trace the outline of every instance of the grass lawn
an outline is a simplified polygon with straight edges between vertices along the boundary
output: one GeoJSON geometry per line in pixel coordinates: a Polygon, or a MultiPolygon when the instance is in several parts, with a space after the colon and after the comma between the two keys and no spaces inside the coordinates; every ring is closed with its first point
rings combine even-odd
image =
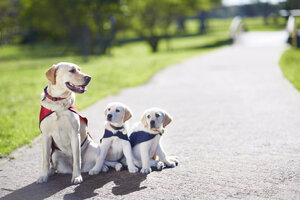
{"type": "MultiPolygon", "coordinates": [[[[269,17],[268,20],[268,25],[264,24],[264,21],[262,17],[246,17],[248,18],[243,18],[243,21],[247,31],[274,31],[281,30],[285,28],[286,23],[284,18],[280,17],[277,18],[277,23],[274,22],[274,18],[269,17]]],[[[232,18],[221,19],[217,18],[213,18],[208,20],[207,19],[208,32],[228,32],[229,35],[229,28],[232,21],[232,18]]],[[[199,29],[199,24],[198,20],[194,19],[190,20],[187,20],[185,23],[187,33],[194,34],[198,33],[199,29]]]]}
{"type": "Polygon", "coordinates": [[[280,66],[285,77],[299,90],[300,90],[300,49],[291,48],[291,49],[286,50],[281,57],[280,61],[279,62],[280,66]]]}
{"type": "MultiPolygon", "coordinates": [[[[247,30],[248,31],[276,31],[284,29],[286,25],[285,19],[281,17],[273,18],[275,17],[269,17],[267,20],[269,24],[265,25],[263,17],[247,17],[242,19],[247,30]]],[[[208,33],[216,33],[220,32],[229,34],[229,28],[233,18],[210,18],[206,20],[207,30],[208,33]]],[[[191,34],[191,35],[199,33],[199,19],[189,19],[185,21],[185,30],[184,34],[191,34]]],[[[130,30],[123,30],[125,31],[120,31],[116,33],[116,38],[120,40],[125,39],[129,39],[129,38],[133,39],[139,37],[134,31],[130,30]]],[[[177,28],[177,23],[173,22],[168,29],[168,33],[172,35],[176,34],[177,28]]],[[[300,16],[296,20],[300,21],[300,16]]]]}
{"type": "Polygon", "coordinates": [[[4,46],[0,47],[0,102],[1,106],[0,115],[0,156],[4,156],[16,148],[29,142],[40,133],[38,126],[38,120],[40,107],[39,100],[44,87],[47,85],[47,80],[44,74],[51,65],[62,61],[75,63],[80,66],[84,72],[92,76],[92,81],[88,87],[89,91],[83,95],[77,95],[76,104],[78,109],[82,109],[94,103],[98,100],[112,93],[116,93],[122,88],[135,86],[146,82],[156,72],[168,66],[181,61],[187,58],[207,51],[216,48],[216,44],[228,39],[226,34],[215,34],[183,38],[177,38],[166,43],[165,41],[161,42],[159,47],[160,51],[157,53],[151,53],[147,45],[143,42],[136,42],[113,48],[110,56],[89,56],[87,62],[83,62],[82,56],[67,53],[67,48],[63,46],[39,44],[33,47],[27,46],[4,46]]]}

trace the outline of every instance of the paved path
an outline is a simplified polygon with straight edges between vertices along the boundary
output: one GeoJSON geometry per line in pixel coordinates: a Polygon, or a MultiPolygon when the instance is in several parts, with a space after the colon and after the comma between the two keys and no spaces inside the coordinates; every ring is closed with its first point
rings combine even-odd
{"type": "Polygon", "coordinates": [[[26,150],[14,160],[1,167],[0,176],[0,195],[6,199],[138,199],[284,199],[300,199],[300,95],[283,76],[277,64],[281,53],[285,48],[284,42],[285,36],[283,32],[274,33],[251,33],[244,35],[239,45],[223,48],[205,55],[194,58],[169,68],[155,75],[148,84],[138,87],[126,89],[116,96],[107,97],[84,111],[90,121],[90,129],[94,136],[100,138],[103,130],[103,109],[108,102],[119,101],[126,103],[131,107],[135,115],[131,122],[138,120],[144,109],[153,106],[158,106],[167,110],[174,118],[173,123],[168,127],[163,139],[163,143],[167,152],[172,155],[178,155],[181,161],[179,166],[173,169],[166,169],[160,172],[154,172],[148,175],[137,174],[133,175],[125,171],[117,173],[112,171],[108,173],[95,176],[84,175],[84,183],[80,185],[70,185],[71,175],[53,176],[48,183],[38,185],[33,182],[38,178],[41,165],[41,144],[38,143],[31,148],[26,150]]]}

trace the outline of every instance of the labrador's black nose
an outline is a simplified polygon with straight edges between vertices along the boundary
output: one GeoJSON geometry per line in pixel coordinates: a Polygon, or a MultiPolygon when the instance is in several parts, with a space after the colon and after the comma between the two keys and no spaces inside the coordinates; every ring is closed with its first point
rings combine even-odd
{"type": "Polygon", "coordinates": [[[112,114],[108,114],[107,117],[108,120],[111,120],[112,118],[112,114]]]}
{"type": "Polygon", "coordinates": [[[91,78],[90,76],[84,76],[85,83],[88,84],[90,82],[91,78]]]}

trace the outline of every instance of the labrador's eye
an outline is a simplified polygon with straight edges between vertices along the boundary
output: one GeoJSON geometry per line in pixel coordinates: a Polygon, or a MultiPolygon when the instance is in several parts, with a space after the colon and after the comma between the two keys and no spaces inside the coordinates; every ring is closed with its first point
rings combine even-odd
{"type": "Polygon", "coordinates": [[[156,118],[159,118],[160,116],[161,115],[157,113],[155,114],[156,118]]]}
{"type": "Polygon", "coordinates": [[[116,112],[120,112],[120,110],[118,109],[116,109],[116,112]]]}
{"type": "Polygon", "coordinates": [[[76,69],[74,68],[72,69],[68,72],[75,73],[76,71],[76,69]]]}
{"type": "Polygon", "coordinates": [[[149,120],[151,116],[149,115],[147,115],[147,117],[149,120]]]}
{"type": "Polygon", "coordinates": [[[112,109],[108,108],[108,112],[109,111],[112,109]]]}

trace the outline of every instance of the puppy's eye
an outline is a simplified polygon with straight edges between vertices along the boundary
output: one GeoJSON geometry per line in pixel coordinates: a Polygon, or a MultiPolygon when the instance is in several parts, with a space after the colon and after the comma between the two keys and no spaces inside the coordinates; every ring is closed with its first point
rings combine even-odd
{"type": "Polygon", "coordinates": [[[149,120],[151,116],[149,115],[147,115],[147,117],[149,120]]]}
{"type": "Polygon", "coordinates": [[[120,112],[120,110],[118,109],[116,109],[116,112],[120,112]]]}
{"type": "Polygon", "coordinates": [[[109,111],[112,109],[108,108],[108,112],[109,111]]]}
{"type": "Polygon", "coordinates": [[[156,113],[155,112],[155,117],[158,118],[160,117],[160,114],[156,113]]]}
{"type": "Polygon", "coordinates": [[[76,69],[74,68],[72,69],[68,72],[75,73],[76,71],[76,69]]]}

